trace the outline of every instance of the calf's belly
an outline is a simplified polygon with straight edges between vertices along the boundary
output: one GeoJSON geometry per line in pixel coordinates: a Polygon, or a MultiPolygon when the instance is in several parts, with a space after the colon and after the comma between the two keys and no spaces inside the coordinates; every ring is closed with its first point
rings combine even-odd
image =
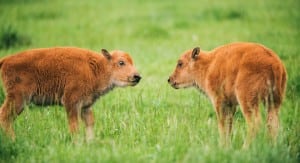
{"type": "Polygon", "coordinates": [[[54,95],[33,95],[30,100],[30,102],[35,104],[38,105],[46,106],[49,105],[62,105],[61,99],[63,98],[57,94],[52,94],[54,95]]]}

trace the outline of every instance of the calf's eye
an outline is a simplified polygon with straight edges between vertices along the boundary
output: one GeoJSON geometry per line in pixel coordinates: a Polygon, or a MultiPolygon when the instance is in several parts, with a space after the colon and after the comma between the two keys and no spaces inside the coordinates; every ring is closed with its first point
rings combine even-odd
{"type": "Polygon", "coordinates": [[[181,62],[180,61],[177,65],[177,67],[182,67],[183,63],[181,62]]]}
{"type": "Polygon", "coordinates": [[[122,66],[126,65],[125,64],[125,62],[123,61],[119,61],[119,65],[122,66]]]}

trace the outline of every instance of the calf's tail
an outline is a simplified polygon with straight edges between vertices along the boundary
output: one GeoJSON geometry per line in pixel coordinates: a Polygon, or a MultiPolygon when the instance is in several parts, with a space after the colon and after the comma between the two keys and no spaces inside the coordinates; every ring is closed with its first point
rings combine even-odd
{"type": "Polygon", "coordinates": [[[1,59],[0,62],[0,70],[2,66],[2,64],[3,64],[5,59],[1,59]]]}
{"type": "Polygon", "coordinates": [[[273,99],[272,101],[274,102],[275,106],[278,105],[280,106],[283,100],[283,98],[285,94],[286,85],[287,75],[285,68],[283,66],[275,65],[277,66],[272,66],[273,72],[273,74],[274,80],[272,93],[273,99]]]}

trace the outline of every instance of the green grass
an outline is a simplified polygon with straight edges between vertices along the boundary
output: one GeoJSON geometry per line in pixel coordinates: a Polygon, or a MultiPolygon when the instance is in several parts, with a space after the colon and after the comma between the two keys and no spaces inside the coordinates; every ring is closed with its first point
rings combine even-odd
{"type": "MultiPolygon", "coordinates": [[[[100,1],[44,0],[40,1],[34,0],[23,1],[19,0],[0,0],[0,44],[7,39],[17,42],[0,49],[0,56],[6,56],[25,49],[58,46],[75,46],[100,51],[101,48],[114,49],[120,49],[131,53],[137,68],[143,76],[141,83],[134,88],[116,89],[98,100],[93,107],[95,114],[95,140],[89,144],[84,143],[84,129],[82,125],[80,136],[81,140],[76,146],[72,143],[68,130],[66,116],[64,109],[58,106],[48,107],[27,106],[23,113],[16,119],[14,126],[17,138],[15,142],[10,141],[0,131],[0,162],[184,162],[226,162],[230,163],[239,162],[300,162],[300,83],[299,66],[300,58],[300,4],[298,0],[263,0],[242,1],[236,0],[219,1],[213,0],[208,1],[191,0],[183,1],[161,0],[143,1],[137,0],[127,1],[123,0],[115,1],[106,0],[100,1]],[[236,41],[248,41],[261,43],[276,51],[286,66],[288,73],[288,83],[286,97],[280,113],[281,126],[277,144],[272,146],[268,141],[266,129],[262,129],[247,151],[241,149],[246,133],[246,125],[240,110],[235,116],[232,144],[227,150],[218,146],[218,131],[215,113],[208,99],[194,89],[175,90],[167,84],[167,79],[175,66],[178,57],[185,50],[198,46],[205,50],[209,50],[220,45],[236,41]]],[[[4,91],[0,91],[0,103],[4,100],[4,91]]]]}

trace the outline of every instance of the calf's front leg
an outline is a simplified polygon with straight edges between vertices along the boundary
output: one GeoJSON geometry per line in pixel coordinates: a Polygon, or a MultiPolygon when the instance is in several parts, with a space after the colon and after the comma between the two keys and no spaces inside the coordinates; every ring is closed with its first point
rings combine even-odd
{"type": "Polygon", "coordinates": [[[81,111],[81,118],[85,124],[86,128],[86,140],[87,142],[91,141],[94,137],[93,129],[94,125],[94,118],[92,110],[91,109],[93,108],[83,108],[81,111]]]}

